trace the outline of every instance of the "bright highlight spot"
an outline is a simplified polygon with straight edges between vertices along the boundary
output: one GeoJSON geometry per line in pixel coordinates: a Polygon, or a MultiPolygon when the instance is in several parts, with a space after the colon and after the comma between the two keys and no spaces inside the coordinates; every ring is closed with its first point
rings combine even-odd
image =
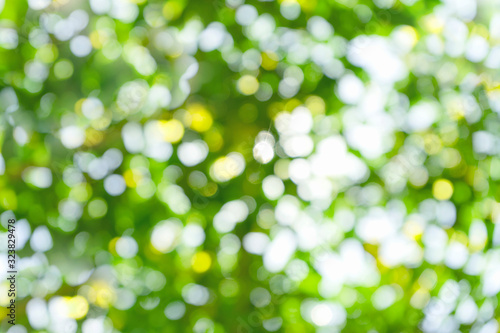
{"type": "Polygon", "coordinates": [[[203,273],[209,270],[211,266],[211,259],[210,255],[206,252],[202,251],[197,253],[192,257],[191,264],[194,271],[198,273],[203,273]]]}
{"type": "Polygon", "coordinates": [[[432,192],[433,190],[433,195],[436,199],[441,200],[446,200],[450,199],[453,194],[453,184],[448,180],[444,179],[440,179],[434,182],[432,192]]]}
{"type": "Polygon", "coordinates": [[[238,81],[237,85],[238,89],[242,94],[247,95],[251,95],[257,92],[257,91],[259,87],[259,83],[255,77],[250,75],[243,75],[238,81]]]}
{"type": "Polygon", "coordinates": [[[171,119],[173,120],[165,121],[160,121],[160,126],[163,136],[164,140],[168,142],[173,143],[177,142],[181,140],[184,134],[184,128],[181,122],[175,119],[171,119]]]}

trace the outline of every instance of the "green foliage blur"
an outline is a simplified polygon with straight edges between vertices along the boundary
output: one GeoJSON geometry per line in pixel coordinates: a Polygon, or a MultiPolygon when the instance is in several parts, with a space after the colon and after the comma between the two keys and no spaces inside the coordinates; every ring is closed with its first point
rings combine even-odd
{"type": "Polygon", "coordinates": [[[10,333],[33,332],[75,333],[106,332],[232,332],[353,332],[499,332],[498,293],[500,289],[500,185],[500,90],[500,14],[497,1],[351,0],[210,1],[86,0],[0,0],[0,195],[2,239],[7,239],[7,219],[16,218],[17,312],[15,327],[8,323],[7,245],[1,250],[0,331],[10,333]]]}

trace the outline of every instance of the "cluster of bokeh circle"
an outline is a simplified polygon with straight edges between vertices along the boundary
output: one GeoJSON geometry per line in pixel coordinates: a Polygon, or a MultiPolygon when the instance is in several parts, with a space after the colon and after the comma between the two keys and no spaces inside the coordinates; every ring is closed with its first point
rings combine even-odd
{"type": "Polygon", "coordinates": [[[145,332],[166,327],[173,332],[414,332],[496,332],[500,268],[500,203],[499,119],[500,17],[497,1],[349,0],[324,1],[306,0],[256,1],[232,0],[209,2],[186,1],[106,0],[74,1],[29,0],[25,3],[0,1],[1,138],[0,185],[1,223],[16,217],[19,255],[18,300],[24,316],[15,327],[2,326],[9,333],[38,332],[145,332]]]}

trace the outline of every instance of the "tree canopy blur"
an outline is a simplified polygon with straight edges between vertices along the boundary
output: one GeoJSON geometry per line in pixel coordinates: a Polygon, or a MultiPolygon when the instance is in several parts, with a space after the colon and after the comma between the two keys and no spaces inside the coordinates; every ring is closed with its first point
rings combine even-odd
{"type": "Polygon", "coordinates": [[[456,332],[495,333],[499,331],[500,247],[500,17],[500,0],[280,0],[276,1],[112,0],[0,0],[0,195],[2,239],[7,239],[7,219],[16,218],[17,266],[17,326],[7,324],[7,246],[1,247],[1,332],[107,333],[178,332],[212,333],[283,332],[456,332]]]}

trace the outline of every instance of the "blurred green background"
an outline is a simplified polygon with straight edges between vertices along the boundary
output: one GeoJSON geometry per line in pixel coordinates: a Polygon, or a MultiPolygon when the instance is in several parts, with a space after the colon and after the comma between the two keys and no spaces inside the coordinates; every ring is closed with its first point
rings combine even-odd
{"type": "Polygon", "coordinates": [[[0,0],[0,201],[3,245],[7,243],[7,220],[16,218],[17,263],[17,326],[8,324],[7,244],[0,251],[1,332],[105,333],[110,332],[290,332],[498,332],[498,293],[500,289],[500,203],[500,89],[500,2],[468,0],[302,0],[256,1],[40,0],[18,1],[0,0]]]}

